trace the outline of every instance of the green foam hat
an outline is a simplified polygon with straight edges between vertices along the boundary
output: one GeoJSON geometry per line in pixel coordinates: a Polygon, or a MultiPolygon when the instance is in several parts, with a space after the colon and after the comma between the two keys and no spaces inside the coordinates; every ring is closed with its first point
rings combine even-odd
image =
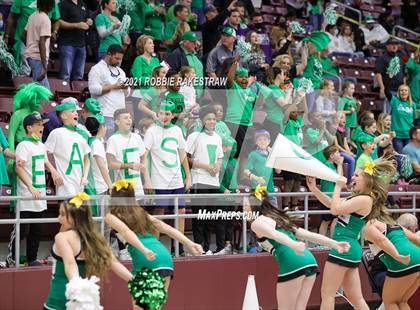
{"type": "Polygon", "coordinates": [[[316,48],[317,52],[318,52],[326,48],[330,42],[331,40],[327,33],[323,31],[315,31],[311,33],[311,35],[303,39],[303,42],[309,42],[314,44],[316,48]]]}
{"type": "Polygon", "coordinates": [[[174,112],[176,109],[176,105],[172,101],[164,100],[166,101],[162,101],[160,105],[160,109],[166,111],[170,111],[174,112]]]}

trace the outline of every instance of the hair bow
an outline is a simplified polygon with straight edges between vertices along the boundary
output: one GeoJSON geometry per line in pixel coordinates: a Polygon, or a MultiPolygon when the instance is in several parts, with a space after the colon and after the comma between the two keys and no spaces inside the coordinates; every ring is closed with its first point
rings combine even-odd
{"type": "Polygon", "coordinates": [[[90,199],[90,196],[84,192],[78,192],[69,202],[69,203],[74,205],[76,208],[80,208],[84,201],[86,201],[90,199]]]}
{"type": "Polygon", "coordinates": [[[375,167],[375,163],[373,162],[369,163],[368,163],[365,165],[364,172],[370,175],[373,175],[373,172],[375,167]]]}
{"type": "Polygon", "coordinates": [[[114,188],[115,187],[117,192],[121,190],[122,188],[127,189],[131,186],[134,188],[135,187],[135,183],[134,181],[130,181],[123,179],[119,179],[121,180],[117,180],[114,184],[114,188]]]}
{"type": "Polygon", "coordinates": [[[267,189],[267,187],[263,186],[262,186],[258,184],[255,190],[254,195],[258,200],[262,200],[263,198],[264,193],[267,189]]]}

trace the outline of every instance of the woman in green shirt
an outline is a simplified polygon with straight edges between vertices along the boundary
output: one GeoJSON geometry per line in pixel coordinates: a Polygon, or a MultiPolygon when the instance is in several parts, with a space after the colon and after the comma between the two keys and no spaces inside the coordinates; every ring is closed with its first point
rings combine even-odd
{"type": "Polygon", "coordinates": [[[397,96],[393,96],[390,102],[391,110],[391,125],[392,131],[395,131],[395,137],[393,140],[393,145],[395,150],[399,153],[401,153],[404,146],[410,142],[410,138],[409,133],[410,129],[414,126],[413,122],[417,115],[416,108],[415,104],[413,103],[409,87],[406,85],[400,85],[397,96]]]}
{"type": "Polygon", "coordinates": [[[102,0],[101,4],[102,12],[98,14],[95,20],[95,23],[100,40],[98,55],[98,62],[105,56],[110,45],[115,44],[128,46],[130,43],[130,39],[128,35],[126,35],[123,37],[119,34],[118,29],[120,28],[121,24],[117,17],[113,16],[113,14],[117,8],[117,4],[116,0],[102,0]]]}
{"type": "Polygon", "coordinates": [[[273,141],[277,137],[278,133],[283,133],[284,127],[284,108],[291,102],[292,88],[290,88],[285,91],[281,89],[281,84],[282,86],[288,74],[278,67],[274,67],[269,70],[268,78],[270,83],[269,87],[272,91],[272,95],[265,101],[265,105],[267,114],[263,126],[269,132],[271,137],[273,137],[273,141]]]}
{"type": "Polygon", "coordinates": [[[146,35],[142,35],[137,39],[136,46],[139,54],[136,58],[131,69],[131,74],[134,79],[134,86],[142,91],[142,92],[150,88],[150,78],[152,77],[153,69],[160,66],[160,61],[155,55],[153,37],[146,35]]]}

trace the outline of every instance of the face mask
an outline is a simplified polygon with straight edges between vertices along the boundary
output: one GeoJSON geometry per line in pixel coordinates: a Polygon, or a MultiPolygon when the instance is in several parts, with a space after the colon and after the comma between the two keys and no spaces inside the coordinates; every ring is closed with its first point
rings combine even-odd
{"type": "Polygon", "coordinates": [[[263,23],[254,23],[254,27],[258,29],[261,29],[263,27],[263,23]]]}

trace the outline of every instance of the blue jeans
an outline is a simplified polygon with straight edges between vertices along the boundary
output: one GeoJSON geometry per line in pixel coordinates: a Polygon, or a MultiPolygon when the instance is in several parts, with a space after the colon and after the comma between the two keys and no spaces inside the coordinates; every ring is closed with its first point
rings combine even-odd
{"type": "MultiPolygon", "coordinates": [[[[41,60],[34,59],[30,58],[27,58],[27,60],[32,72],[32,77],[33,81],[37,81],[39,76],[41,76],[43,69],[42,63],[41,60]]],[[[50,86],[48,81],[47,74],[44,79],[41,81],[39,81],[39,83],[49,89],[50,89],[50,86]]]]}
{"type": "Polygon", "coordinates": [[[107,139],[113,134],[115,130],[115,126],[114,119],[115,118],[111,117],[104,116],[105,120],[105,126],[107,129],[105,137],[105,140],[109,140],[107,139]]]}
{"type": "Polygon", "coordinates": [[[77,47],[64,45],[59,47],[60,67],[59,75],[60,79],[67,81],[74,80],[83,80],[84,71],[86,56],[86,47],[77,47]]]}
{"type": "Polygon", "coordinates": [[[321,14],[312,14],[312,12],[309,16],[309,24],[311,24],[313,28],[312,27],[312,31],[316,30],[320,30],[322,25],[323,19],[323,15],[321,14]]]}
{"type": "Polygon", "coordinates": [[[392,140],[393,146],[395,151],[399,153],[402,153],[402,150],[406,144],[407,145],[410,141],[410,139],[405,139],[395,138],[392,140]]]}
{"type": "Polygon", "coordinates": [[[352,176],[353,176],[355,169],[355,158],[352,156],[344,152],[340,152],[340,155],[344,158],[344,162],[348,164],[347,167],[347,176],[348,182],[349,184],[352,176]]]}

